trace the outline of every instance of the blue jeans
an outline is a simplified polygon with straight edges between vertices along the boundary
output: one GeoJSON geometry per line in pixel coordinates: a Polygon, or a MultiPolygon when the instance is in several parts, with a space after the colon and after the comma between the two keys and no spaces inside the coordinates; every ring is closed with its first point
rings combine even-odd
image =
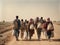
{"type": "Polygon", "coordinates": [[[16,38],[17,40],[19,36],[19,30],[17,29],[14,30],[14,34],[16,38]]]}

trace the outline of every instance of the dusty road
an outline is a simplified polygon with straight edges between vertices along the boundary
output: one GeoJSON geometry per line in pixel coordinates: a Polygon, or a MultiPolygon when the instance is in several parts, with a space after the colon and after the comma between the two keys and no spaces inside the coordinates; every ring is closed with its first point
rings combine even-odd
{"type": "MultiPolygon", "coordinates": [[[[21,41],[16,41],[14,37],[12,40],[13,41],[8,42],[8,44],[6,45],[60,45],[60,25],[58,25],[54,24],[54,29],[55,27],[54,34],[55,34],[53,39],[52,40],[52,41],[45,40],[47,39],[45,37],[42,32],[41,37],[42,40],[41,41],[37,41],[37,37],[36,32],[34,35],[32,39],[32,41],[23,41],[19,40],[21,41]]],[[[19,36],[19,38],[20,38],[20,37],[19,36]]]]}

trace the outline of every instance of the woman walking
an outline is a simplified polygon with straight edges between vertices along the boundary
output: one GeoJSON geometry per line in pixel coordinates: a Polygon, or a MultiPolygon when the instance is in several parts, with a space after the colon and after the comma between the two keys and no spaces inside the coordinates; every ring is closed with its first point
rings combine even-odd
{"type": "Polygon", "coordinates": [[[51,22],[49,17],[47,20],[47,33],[48,39],[49,41],[52,36],[54,31],[54,27],[52,21],[51,22]]]}
{"type": "Polygon", "coordinates": [[[23,19],[21,19],[21,39],[23,39],[25,29],[25,25],[23,19]]]}
{"type": "Polygon", "coordinates": [[[29,24],[29,39],[31,40],[32,37],[34,33],[34,21],[31,17],[29,24]]]}
{"type": "Polygon", "coordinates": [[[29,29],[28,30],[29,21],[25,20],[25,28],[26,34],[25,38],[27,41],[29,33],[28,31],[29,29]]]}

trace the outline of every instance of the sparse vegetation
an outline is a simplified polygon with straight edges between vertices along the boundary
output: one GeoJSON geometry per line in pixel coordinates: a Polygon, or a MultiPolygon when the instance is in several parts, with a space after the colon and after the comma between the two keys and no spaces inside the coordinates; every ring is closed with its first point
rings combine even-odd
{"type": "Polygon", "coordinates": [[[12,26],[11,28],[12,24],[9,22],[2,21],[4,22],[0,22],[0,44],[2,45],[3,44],[4,45],[5,42],[9,40],[12,35],[11,34],[10,30],[12,30],[12,26]],[[8,32],[8,33],[7,34],[7,32],[8,32]],[[5,35],[5,33],[6,33],[6,34],[5,35]]]}

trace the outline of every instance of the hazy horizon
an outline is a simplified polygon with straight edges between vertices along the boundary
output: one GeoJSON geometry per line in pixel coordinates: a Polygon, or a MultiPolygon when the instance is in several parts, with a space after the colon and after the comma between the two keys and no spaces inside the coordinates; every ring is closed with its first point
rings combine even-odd
{"type": "Polygon", "coordinates": [[[52,20],[56,21],[54,20],[59,21],[60,21],[60,1],[58,0],[0,0],[0,22],[2,20],[9,21],[13,21],[14,20],[16,15],[20,16],[19,17],[19,19],[27,19],[34,18],[35,19],[37,17],[41,17],[41,16],[45,18],[46,20],[49,16],[51,19],[52,20]]]}

